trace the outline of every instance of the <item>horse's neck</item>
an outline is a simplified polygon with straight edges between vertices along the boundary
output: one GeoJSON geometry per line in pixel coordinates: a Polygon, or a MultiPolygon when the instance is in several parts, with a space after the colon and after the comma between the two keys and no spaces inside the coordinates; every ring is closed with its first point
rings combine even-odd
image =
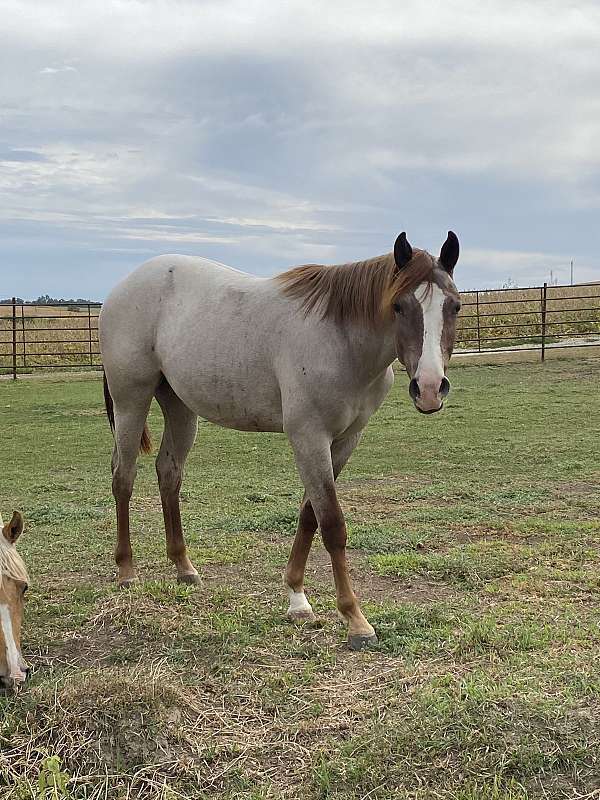
{"type": "Polygon", "coordinates": [[[352,359],[364,380],[368,382],[387,369],[397,357],[394,334],[392,325],[383,323],[375,328],[354,330],[348,338],[349,345],[352,352],[352,359]]]}

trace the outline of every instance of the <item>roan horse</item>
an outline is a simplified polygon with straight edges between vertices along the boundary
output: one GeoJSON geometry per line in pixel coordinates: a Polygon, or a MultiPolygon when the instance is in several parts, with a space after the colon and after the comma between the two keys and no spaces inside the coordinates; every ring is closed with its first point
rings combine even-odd
{"type": "Polygon", "coordinates": [[[28,667],[22,656],[20,645],[20,635],[23,616],[24,595],[29,583],[29,577],[23,561],[16,549],[15,543],[23,531],[23,520],[20,513],[14,512],[11,521],[5,525],[0,517],[0,612],[0,689],[16,689],[27,679],[28,667]]]}
{"type": "Polygon", "coordinates": [[[115,433],[112,465],[118,536],[116,555],[119,585],[126,586],[135,580],[129,525],[129,503],[133,488],[138,450],[150,451],[150,442],[145,423],[153,396],[163,411],[165,427],[156,465],[165,524],[168,556],[176,566],[179,582],[199,583],[198,573],[188,556],[182,532],[179,498],[184,463],[196,437],[198,417],[237,430],[286,432],[305,488],[296,536],[285,573],[290,619],[314,619],[303,585],[307,556],[318,527],[331,558],[339,610],[348,623],[348,643],[355,650],[377,640],[373,629],[361,611],[351,586],[346,557],[346,528],[334,483],[353,451],[371,415],[378,409],[393,384],[392,362],[397,358],[404,364],[411,379],[409,393],[418,411],[429,414],[441,409],[450,386],[445,374],[453,347],[460,300],[452,275],[460,251],[457,237],[450,231],[438,258],[411,248],[404,233],[398,235],[393,253],[365,261],[335,266],[302,265],[271,278],[255,277],[205,259],[175,255],[162,255],[143,264],[114,289],[102,308],[99,322],[107,412],[115,433]]]}

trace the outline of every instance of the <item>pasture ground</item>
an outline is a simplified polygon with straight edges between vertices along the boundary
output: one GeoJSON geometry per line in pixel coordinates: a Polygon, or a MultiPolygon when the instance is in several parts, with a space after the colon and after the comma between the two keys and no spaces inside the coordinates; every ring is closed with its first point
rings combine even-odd
{"type": "MultiPolygon", "coordinates": [[[[322,624],[296,628],[286,622],[281,576],[292,539],[300,490],[285,437],[236,433],[202,423],[183,488],[183,516],[191,553],[205,580],[201,589],[177,586],[164,552],[162,520],[151,457],[141,457],[133,505],[134,546],[142,582],[132,591],[118,592],[113,584],[114,523],[109,474],[111,442],[98,380],[0,382],[1,510],[23,509],[28,529],[20,544],[34,578],[27,602],[24,651],[36,668],[28,689],[16,697],[0,698],[0,798],[222,798],[226,800],[307,799],[509,800],[600,797],[600,359],[500,366],[453,366],[453,391],[444,414],[423,418],[410,408],[402,375],[339,481],[340,495],[348,517],[354,580],[381,641],[376,650],[357,654],[345,650],[345,631],[337,619],[328,557],[317,541],[309,563],[306,587],[322,624]]],[[[153,408],[151,426],[156,442],[160,430],[159,413],[153,408]]]]}

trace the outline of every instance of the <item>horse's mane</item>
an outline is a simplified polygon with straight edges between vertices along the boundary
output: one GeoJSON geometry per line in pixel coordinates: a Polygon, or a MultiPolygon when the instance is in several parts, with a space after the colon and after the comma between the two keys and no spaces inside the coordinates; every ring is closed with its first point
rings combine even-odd
{"type": "Polygon", "coordinates": [[[9,543],[0,530],[0,590],[2,587],[2,583],[5,576],[18,582],[29,584],[29,576],[23,560],[17,551],[14,545],[9,543]]]}
{"type": "Polygon", "coordinates": [[[314,311],[322,318],[333,318],[336,322],[353,321],[372,326],[392,313],[392,305],[396,297],[413,290],[423,282],[431,283],[433,279],[434,260],[426,251],[413,250],[413,256],[408,264],[401,270],[397,269],[393,254],[388,254],[363,261],[331,266],[309,264],[293,268],[276,276],[274,280],[279,284],[286,295],[301,300],[301,306],[306,316],[314,311]]]}

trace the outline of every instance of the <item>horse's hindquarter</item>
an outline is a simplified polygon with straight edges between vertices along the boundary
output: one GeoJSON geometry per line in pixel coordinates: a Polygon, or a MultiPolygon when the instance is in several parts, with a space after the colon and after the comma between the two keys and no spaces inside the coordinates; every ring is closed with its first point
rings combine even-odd
{"type": "Polygon", "coordinates": [[[281,395],[273,366],[272,344],[278,337],[278,318],[265,295],[265,280],[251,277],[224,267],[183,262],[174,266],[171,281],[163,295],[156,333],[156,352],[162,372],[178,396],[199,416],[222,426],[251,431],[282,431],[281,395]]]}

